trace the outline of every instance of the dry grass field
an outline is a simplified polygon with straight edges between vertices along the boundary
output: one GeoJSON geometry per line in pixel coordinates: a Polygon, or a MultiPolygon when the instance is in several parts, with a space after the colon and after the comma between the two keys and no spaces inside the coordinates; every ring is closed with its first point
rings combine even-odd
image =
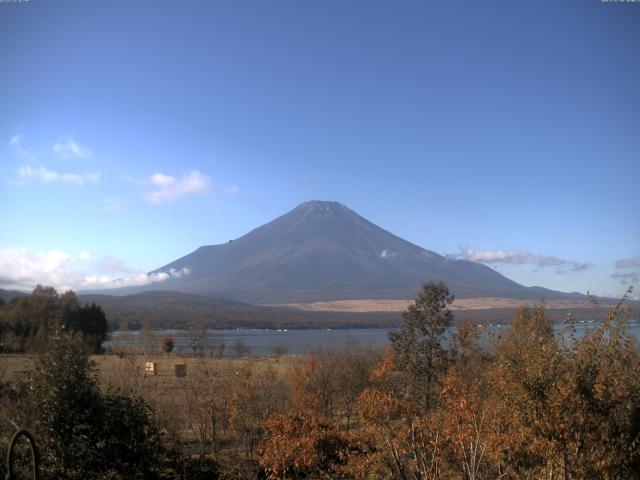
{"type": "MultiPolygon", "coordinates": [[[[154,354],[150,355],[140,354],[129,354],[124,356],[114,355],[95,355],[91,357],[96,366],[98,376],[103,386],[121,386],[125,384],[129,384],[131,379],[142,380],[145,385],[145,390],[151,390],[178,387],[186,378],[190,378],[196,371],[204,368],[217,370],[228,369],[238,369],[249,366],[258,370],[272,369],[284,375],[292,366],[297,359],[286,355],[280,356],[270,356],[234,358],[214,358],[203,356],[197,357],[174,354],[154,354]],[[175,367],[178,363],[186,365],[186,377],[175,377],[175,367]],[[156,364],[157,368],[156,374],[145,374],[145,362],[152,362],[156,364]]],[[[34,358],[28,354],[0,354],[0,382],[13,382],[27,377],[34,358]]]]}
{"type": "MultiPolygon", "coordinates": [[[[178,447],[188,458],[214,458],[222,471],[229,472],[231,478],[253,478],[252,473],[256,468],[256,448],[261,438],[265,420],[269,413],[278,410],[289,398],[289,378],[301,358],[293,355],[231,358],[198,357],[155,353],[151,354],[124,352],[121,354],[95,355],[90,358],[95,365],[99,386],[104,390],[111,390],[131,398],[143,398],[148,405],[154,422],[160,429],[167,447],[178,447]],[[179,364],[186,365],[186,377],[176,376],[174,367],[179,364]],[[145,362],[156,363],[156,374],[145,373],[145,362]]],[[[13,384],[27,378],[35,357],[27,354],[1,354],[0,359],[0,382],[13,384]]]]}
{"type": "Polygon", "coordinates": [[[10,383],[26,377],[32,364],[32,358],[30,355],[18,354],[2,354],[0,357],[0,382],[6,383],[10,383]]]}
{"type": "MultiPolygon", "coordinates": [[[[345,300],[305,303],[290,304],[280,305],[288,307],[309,311],[336,312],[365,313],[376,312],[403,312],[412,301],[408,300],[364,299],[355,299],[353,300],[345,300]]],[[[516,308],[537,303],[531,300],[508,299],[502,298],[464,298],[455,300],[451,306],[451,310],[484,310],[504,308],[516,308]]],[[[545,301],[545,306],[550,309],[571,309],[594,308],[590,301],[563,300],[545,301]]]]}

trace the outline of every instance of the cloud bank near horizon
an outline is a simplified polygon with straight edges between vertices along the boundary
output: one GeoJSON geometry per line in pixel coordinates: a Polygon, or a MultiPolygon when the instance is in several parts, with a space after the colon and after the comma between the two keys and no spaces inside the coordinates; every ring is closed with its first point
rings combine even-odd
{"type": "MultiPolygon", "coordinates": [[[[640,255],[639,257],[627,258],[617,260],[614,264],[617,271],[609,276],[611,278],[617,280],[621,286],[637,286],[640,282],[640,255]]],[[[640,291],[635,294],[640,297],[640,291]]]]}
{"type": "Polygon", "coordinates": [[[20,248],[0,248],[0,288],[9,290],[30,291],[38,284],[50,286],[62,291],[69,290],[110,289],[125,287],[142,286],[164,282],[172,278],[177,278],[190,274],[190,269],[184,268],[179,270],[173,269],[164,272],[148,273],[133,270],[123,262],[113,257],[106,257],[95,262],[91,261],[92,255],[87,250],[75,255],[59,250],[50,250],[43,252],[35,252],[21,246],[20,248]],[[115,276],[118,272],[125,275],[115,276]]]}
{"type": "Polygon", "coordinates": [[[453,257],[486,264],[497,263],[516,265],[524,265],[529,264],[539,268],[556,267],[556,273],[562,274],[580,272],[593,267],[592,263],[565,259],[549,255],[533,254],[526,252],[515,250],[479,250],[468,248],[460,248],[461,252],[453,257]]]}

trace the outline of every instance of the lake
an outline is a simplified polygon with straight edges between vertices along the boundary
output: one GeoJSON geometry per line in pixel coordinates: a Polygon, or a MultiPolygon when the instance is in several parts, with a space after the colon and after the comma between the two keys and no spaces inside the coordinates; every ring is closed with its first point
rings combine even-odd
{"type": "MultiPolygon", "coordinates": [[[[186,330],[157,330],[153,332],[158,342],[163,337],[171,337],[175,339],[174,353],[192,353],[192,344],[194,340],[201,342],[203,351],[207,353],[222,341],[225,345],[224,355],[234,355],[236,351],[235,346],[239,343],[245,346],[251,355],[272,355],[276,352],[294,354],[304,354],[321,349],[340,349],[352,344],[382,348],[388,344],[388,328],[372,328],[352,329],[294,329],[272,330],[257,329],[211,330],[196,333],[186,330]]],[[[125,332],[117,331],[112,333],[111,338],[104,346],[133,346],[140,345],[139,332],[125,332]]],[[[596,327],[598,323],[576,323],[576,336],[581,337],[587,330],[596,327]]],[[[636,323],[630,325],[630,332],[640,341],[640,325],[636,323]]],[[[490,331],[497,334],[505,330],[507,326],[491,326],[490,331]]],[[[556,329],[561,329],[563,325],[557,324],[556,329]]]]}

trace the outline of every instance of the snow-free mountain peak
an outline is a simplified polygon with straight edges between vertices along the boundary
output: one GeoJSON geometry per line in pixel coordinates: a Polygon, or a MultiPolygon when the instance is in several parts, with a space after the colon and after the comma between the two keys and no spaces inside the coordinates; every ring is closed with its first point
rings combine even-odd
{"type": "Polygon", "coordinates": [[[444,280],[456,295],[461,297],[550,298],[567,295],[543,289],[524,287],[482,264],[448,258],[413,244],[379,227],[340,203],[314,200],[302,204],[285,214],[237,239],[224,244],[204,246],[185,256],[158,269],[153,273],[175,271],[190,273],[154,285],[154,289],[176,290],[189,293],[211,295],[252,303],[294,303],[329,300],[354,299],[413,299],[423,283],[430,280],[444,280]]]}

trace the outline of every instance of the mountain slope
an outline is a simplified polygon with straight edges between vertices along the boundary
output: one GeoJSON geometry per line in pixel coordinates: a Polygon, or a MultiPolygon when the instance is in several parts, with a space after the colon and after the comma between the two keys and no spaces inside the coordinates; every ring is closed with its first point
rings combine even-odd
{"type": "Polygon", "coordinates": [[[406,241],[375,225],[337,202],[311,201],[229,243],[201,247],[191,253],[151,273],[188,269],[189,274],[154,285],[154,289],[172,290],[221,297],[251,303],[286,303],[363,298],[403,299],[414,298],[422,283],[431,280],[444,280],[456,295],[462,297],[497,297],[530,299],[567,297],[571,295],[539,288],[524,287],[482,264],[447,258],[406,241]]]}
{"type": "Polygon", "coordinates": [[[15,298],[16,298],[27,295],[23,292],[16,291],[14,290],[10,290],[0,289],[0,299],[5,302],[8,302],[15,298]]]}

